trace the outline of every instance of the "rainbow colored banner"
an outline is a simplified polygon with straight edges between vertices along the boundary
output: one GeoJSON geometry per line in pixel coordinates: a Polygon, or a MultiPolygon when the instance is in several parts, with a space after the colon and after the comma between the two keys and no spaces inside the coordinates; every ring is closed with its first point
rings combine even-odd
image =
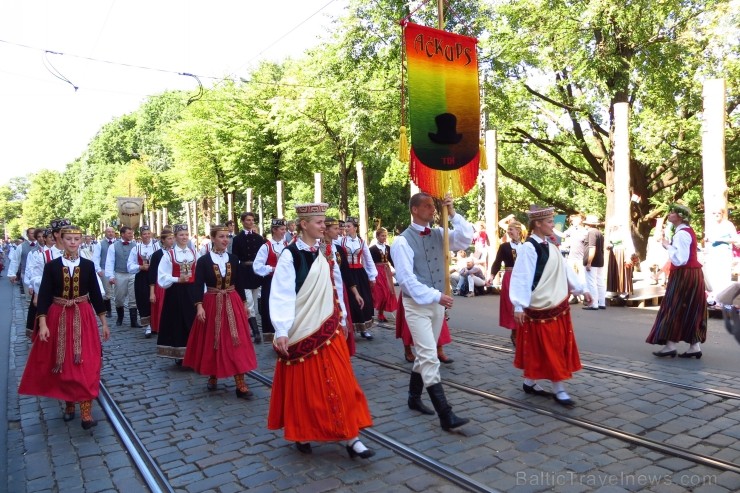
{"type": "Polygon", "coordinates": [[[422,191],[441,198],[450,190],[454,196],[461,196],[473,187],[477,179],[480,156],[480,109],[476,39],[409,23],[404,30],[408,77],[409,119],[411,134],[410,176],[422,191]]]}

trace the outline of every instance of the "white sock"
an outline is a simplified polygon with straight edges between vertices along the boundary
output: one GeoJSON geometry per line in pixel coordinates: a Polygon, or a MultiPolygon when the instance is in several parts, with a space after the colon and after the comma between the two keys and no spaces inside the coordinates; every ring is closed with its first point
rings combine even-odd
{"type": "Polygon", "coordinates": [[[661,352],[672,351],[676,349],[676,343],[675,343],[672,341],[667,341],[666,345],[665,346],[661,352]]]}
{"type": "Polygon", "coordinates": [[[357,438],[353,438],[355,439],[351,439],[346,442],[347,446],[349,446],[358,454],[363,452],[367,450],[367,447],[357,438]]]}
{"type": "Polygon", "coordinates": [[[534,380],[525,378],[524,380],[524,384],[529,385],[527,386],[532,386],[536,385],[536,381],[534,380]]]}
{"type": "Polygon", "coordinates": [[[697,343],[691,345],[688,352],[689,353],[701,352],[701,348],[700,343],[697,342],[697,343]]]}
{"type": "Polygon", "coordinates": [[[562,381],[558,381],[556,382],[552,382],[552,388],[555,393],[565,392],[565,387],[563,382],[562,381]]]}

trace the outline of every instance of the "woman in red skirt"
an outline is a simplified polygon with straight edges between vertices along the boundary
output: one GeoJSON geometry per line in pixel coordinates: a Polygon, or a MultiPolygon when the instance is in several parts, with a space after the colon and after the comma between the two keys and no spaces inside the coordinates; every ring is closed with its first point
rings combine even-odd
{"type": "Polygon", "coordinates": [[[500,293],[499,325],[504,328],[511,330],[510,338],[513,345],[516,345],[516,334],[517,326],[514,316],[514,309],[509,296],[511,277],[512,272],[517,256],[517,250],[521,245],[523,240],[522,235],[522,226],[520,222],[513,220],[508,223],[507,232],[510,241],[502,244],[499,248],[491,269],[491,275],[488,283],[492,283],[499,271],[503,262],[504,266],[504,273],[500,293]]]}
{"type": "Polygon", "coordinates": [[[166,291],[157,283],[158,268],[164,254],[168,252],[174,245],[174,235],[172,231],[168,229],[164,229],[160,235],[160,244],[161,248],[154,252],[150,260],[150,266],[148,272],[148,280],[150,288],[151,318],[150,320],[151,332],[155,334],[159,334],[159,329],[164,296],[166,291]]]}
{"type": "Polygon", "coordinates": [[[388,234],[386,229],[381,227],[376,230],[375,234],[377,242],[369,250],[377,271],[377,276],[376,281],[372,289],[372,296],[374,307],[378,312],[378,322],[388,322],[383,312],[396,312],[398,304],[393,282],[392,262],[390,254],[391,246],[386,244],[388,234]]]}
{"type": "Polygon", "coordinates": [[[353,373],[346,342],[347,329],[343,314],[344,305],[337,293],[342,291],[341,274],[331,246],[318,242],[323,239],[326,204],[305,204],[295,206],[300,223],[298,239],[283,250],[278,262],[269,300],[275,333],[273,345],[278,355],[274,376],[268,419],[268,430],[284,429],[285,439],[294,442],[301,453],[312,453],[311,441],[342,442],[350,458],[369,458],[375,454],[359,440],[359,429],[371,426],[372,422],[365,397],[353,373]]]}
{"type": "Polygon", "coordinates": [[[227,226],[214,226],[210,231],[211,246],[206,254],[198,259],[195,272],[195,293],[196,317],[191,329],[184,358],[183,365],[194,369],[197,373],[209,376],[207,387],[208,391],[217,390],[217,378],[234,377],[237,398],[247,398],[253,395],[245,383],[244,374],[258,367],[250,335],[248,316],[244,307],[245,293],[239,282],[238,273],[239,262],[236,256],[226,252],[229,242],[229,232],[227,226]]]}
{"type": "Polygon", "coordinates": [[[82,232],[78,227],[67,225],[60,232],[64,255],[45,264],[38,295],[37,314],[39,329],[33,340],[32,346],[19,388],[19,394],[49,397],[65,401],[63,421],[71,421],[75,416],[75,403],[80,402],[81,422],[83,429],[90,429],[97,424],[92,415],[92,400],[98,397],[102,356],[101,338],[95,316],[96,312],[102,325],[102,339],[107,342],[110,334],[106,318],[106,313],[94,263],[79,256],[82,232]]]}

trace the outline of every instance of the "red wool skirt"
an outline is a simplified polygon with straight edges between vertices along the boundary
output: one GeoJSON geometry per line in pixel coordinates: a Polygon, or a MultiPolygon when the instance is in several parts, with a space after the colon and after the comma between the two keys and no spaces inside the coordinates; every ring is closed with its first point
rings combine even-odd
{"type": "Polygon", "coordinates": [[[96,314],[89,302],[78,303],[80,314],[81,332],[80,336],[81,348],[81,361],[78,365],[74,361],[74,333],[73,329],[75,308],[52,304],[47,313],[47,326],[50,332],[48,341],[42,342],[38,336],[38,331],[34,334],[33,343],[18,390],[19,394],[40,396],[75,402],[95,399],[98,395],[102,357],[102,349],[96,314]],[[60,315],[64,309],[66,313],[65,357],[60,373],[52,372],[56,364],[60,315]]]}
{"type": "Polygon", "coordinates": [[[514,308],[509,296],[511,278],[512,270],[506,270],[503,276],[500,297],[499,324],[501,327],[513,330],[517,328],[517,327],[514,317],[514,308]]]}
{"type": "Polygon", "coordinates": [[[376,263],[377,277],[372,293],[374,308],[379,311],[392,312],[396,311],[398,303],[393,283],[393,277],[388,263],[376,263]]]}
{"type": "Polygon", "coordinates": [[[159,328],[163,303],[166,290],[162,288],[156,283],[154,290],[155,290],[155,297],[156,301],[151,304],[151,312],[150,323],[151,329],[153,333],[159,333],[159,328]]]}
{"type": "Polygon", "coordinates": [[[553,381],[559,381],[568,379],[572,377],[572,373],[581,369],[579,353],[573,331],[568,298],[559,305],[560,313],[556,316],[550,317],[545,320],[533,320],[527,317],[517,332],[514,366],[523,370],[524,378],[535,379],[547,379],[553,381]]]}
{"type": "Polygon", "coordinates": [[[206,293],[203,299],[203,306],[206,316],[205,322],[201,321],[196,317],[191,328],[183,361],[183,366],[190,367],[198,374],[223,378],[246,373],[257,368],[257,360],[251,340],[248,319],[243,303],[235,290],[222,295],[206,293]],[[219,336],[216,341],[217,296],[224,296],[220,317],[221,323],[219,336]],[[228,315],[227,304],[232,306],[234,317],[234,326],[237,342],[236,346],[230,329],[228,315]]]}
{"type": "MultiPolygon", "coordinates": [[[[400,294],[398,298],[398,307],[396,317],[396,338],[401,338],[405,346],[410,345],[415,345],[407,323],[405,319],[405,312],[402,300],[402,295],[400,294]]],[[[449,344],[451,341],[451,337],[446,319],[443,322],[438,342],[440,346],[449,344]]]]}
{"type": "Polygon", "coordinates": [[[287,364],[284,360],[278,359],[275,370],[268,417],[268,429],[273,430],[284,428],[285,439],[291,441],[332,441],[347,440],[358,436],[360,429],[373,425],[366,399],[353,373],[345,340],[340,334],[335,334],[329,342],[318,349],[318,353],[305,358],[303,362],[287,364]]]}

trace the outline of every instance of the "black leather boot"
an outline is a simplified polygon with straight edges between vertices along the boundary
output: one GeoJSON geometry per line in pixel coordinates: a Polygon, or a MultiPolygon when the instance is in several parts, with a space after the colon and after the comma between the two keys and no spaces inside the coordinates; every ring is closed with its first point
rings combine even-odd
{"type": "Polygon", "coordinates": [[[141,328],[144,326],[139,325],[137,319],[137,315],[138,313],[136,308],[131,308],[129,309],[130,319],[130,326],[133,328],[141,328]]]}
{"type": "Polygon", "coordinates": [[[468,423],[469,419],[457,417],[453,412],[450,405],[448,403],[441,383],[438,383],[426,388],[429,394],[433,405],[440,419],[440,424],[443,430],[447,431],[464,425],[468,423]]]}
{"type": "Polygon", "coordinates": [[[248,320],[252,333],[253,339],[255,344],[261,344],[262,340],[257,321],[256,317],[250,317],[248,320]]]}
{"type": "Polygon", "coordinates": [[[106,318],[112,318],[112,313],[111,300],[109,299],[104,299],[104,304],[106,312],[106,318]]]}
{"type": "Polygon", "coordinates": [[[116,326],[122,326],[123,322],[124,314],[124,307],[116,307],[117,318],[116,322],[116,326]]]}
{"type": "Polygon", "coordinates": [[[409,385],[408,404],[409,409],[415,410],[427,415],[433,415],[435,414],[433,410],[424,405],[421,399],[421,395],[424,387],[422,378],[420,374],[412,371],[409,385]]]}

